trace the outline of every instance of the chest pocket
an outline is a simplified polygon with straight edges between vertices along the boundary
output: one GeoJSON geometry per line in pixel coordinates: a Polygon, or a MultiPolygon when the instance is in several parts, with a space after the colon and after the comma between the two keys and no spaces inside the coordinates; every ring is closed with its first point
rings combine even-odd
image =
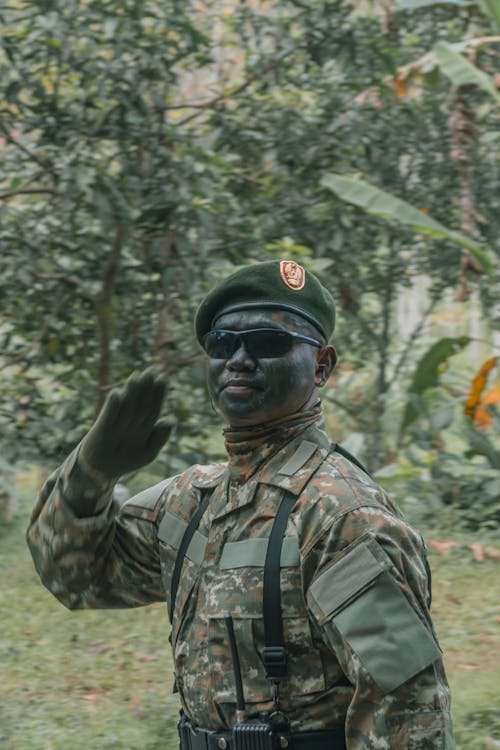
{"type": "MultiPolygon", "coordinates": [[[[224,621],[224,613],[232,614],[243,679],[245,698],[248,703],[264,703],[270,699],[270,689],[262,659],[265,642],[263,610],[263,589],[264,567],[269,540],[265,537],[225,543],[220,560],[218,580],[204,604],[209,629],[209,656],[212,687],[218,703],[235,703],[234,675],[227,642],[227,633],[224,621]]],[[[288,536],[283,539],[280,562],[281,592],[280,598],[287,663],[287,674],[282,683],[282,695],[286,704],[286,696],[291,693],[296,700],[324,690],[325,682],[321,654],[314,644],[302,591],[299,544],[296,537],[288,536]]]]}

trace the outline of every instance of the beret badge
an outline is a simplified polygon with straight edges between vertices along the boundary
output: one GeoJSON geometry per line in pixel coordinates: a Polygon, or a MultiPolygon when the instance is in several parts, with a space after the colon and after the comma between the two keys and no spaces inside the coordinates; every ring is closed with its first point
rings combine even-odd
{"type": "Polygon", "coordinates": [[[305,271],[300,265],[293,261],[280,261],[280,275],[287,287],[293,290],[301,290],[305,284],[305,271]]]}

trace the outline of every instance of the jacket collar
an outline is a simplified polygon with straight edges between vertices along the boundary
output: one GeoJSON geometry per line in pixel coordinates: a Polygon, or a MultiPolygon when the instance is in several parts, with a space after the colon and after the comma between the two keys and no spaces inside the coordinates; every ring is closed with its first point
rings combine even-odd
{"type": "Polygon", "coordinates": [[[331,443],[322,421],[309,427],[302,433],[283,447],[283,449],[273,456],[269,462],[262,467],[257,476],[259,483],[271,485],[289,491],[298,496],[314,472],[319,466],[330,451],[331,443]]]}
{"type": "Polygon", "coordinates": [[[246,482],[237,489],[238,505],[231,504],[229,497],[230,471],[227,464],[216,464],[205,466],[195,466],[191,482],[193,486],[202,489],[215,488],[211,506],[214,512],[213,518],[219,518],[229,513],[252,503],[260,484],[289,491],[298,497],[312,475],[328,454],[331,448],[331,442],[327,434],[322,420],[309,426],[302,432],[286,443],[246,482]]]}

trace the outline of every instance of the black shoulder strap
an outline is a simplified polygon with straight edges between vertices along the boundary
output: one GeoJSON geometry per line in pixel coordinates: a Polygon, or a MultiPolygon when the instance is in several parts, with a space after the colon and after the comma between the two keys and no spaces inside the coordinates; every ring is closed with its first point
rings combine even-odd
{"type": "Polygon", "coordinates": [[[192,517],[185,531],[180,544],[175,562],[172,576],[170,598],[169,614],[170,622],[172,622],[176,599],[184,558],[192,538],[200,523],[202,517],[209,503],[210,497],[210,492],[205,491],[198,507],[192,517]]]}
{"type": "Polygon", "coordinates": [[[346,449],[336,443],[332,443],[331,452],[335,451],[354,464],[370,477],[371,475],[361,462],[346,449]]]}
{"type": "Polygon", "coordinates": [[[280,575],[281,570],[281,554],[284,536],[289,516],[297,499],[295,495],[288,491],[285,491],[274,521],[269,540],[265,559],[263,583],[263,609],[265,645],[262,655],[267,678],[277,684],[286,674],[286,654],[284,643],[281,604],[280,575]]]}
{"type": "MultiPolygon", "coordinates": [[[[286,661],[286,652],[284,644],[281,604],[281,590],[280,586],[281,568],[281,554],[284,536],[288,520],[297,498],[291,492],[286,491],[278,509],[269,539],[264,567],[263,598],[264,635],[265,643],[262,656],[267,678],[277,685],[286,675],[287,668],[286,661]]],[[[369,476],[371,476],[364,466],[348,451],[332,442],[331,451],[336,451],[357,466],[369,476]]]]}

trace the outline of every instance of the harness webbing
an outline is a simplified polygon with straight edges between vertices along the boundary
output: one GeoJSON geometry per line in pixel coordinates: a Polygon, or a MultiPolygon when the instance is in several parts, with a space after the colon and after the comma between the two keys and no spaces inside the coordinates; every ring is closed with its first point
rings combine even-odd
{"type": "Polygon", "coordinates": [[[335,443],[331,443],[331,452],[335,451],[354,464],[370,477],[372,476],[368,471],[358,459],[346,449],[335,443]]]}
{"type": "MultiPolygon", "coordinates": [[[[262,655],[267,678],[278,684],[286,674],[286,652],[284,643],[281,604],[281,553],[285,532],[289,517],[297,498],[292,492],[285,491],[274,520],[269,539],[264,566],[263,583],[263,611],[265,644],[262,655]]],[[[185,555],[194,534],[209,503],[211,492],[206,492],[185,531],[179,547],[172,576],[169,615],[172,623],[176,597],[185,555]]],[[[370,476],[364,466],[348,451],[337,444],[331,443],[331,452],[336,451],[353,463],[370,476]]]]}
{"type": "Polygon", "coordinates": [[[184,532],[178,551],[173,570],[171,586],[169,614],[170,622],[173,623],[173,615],[175,608],[175,604],[184,558],[193,536],[198,527],[202,517],[209,503],[210,497],[210,493],[206,492],[203,496],[197,509],[184,532]]]}
{"type": "Polygon", "coordinates": [[[286,674],[286,653],[284,643],[281,604],[281,588],[280,584],[281,554],[284,536],[288,520],[297,498],[292,492],[285,491],[274,521],[268,543],[264,567],[263,586],[263,611],[265,646],[262,653],[267,678],[273,681],[280,681],[286,674]]]}
{"type": "MultiPolygon", "coordinates": [[[[274,521],[268,544],[264,567],[263,590],[263,610],[265,646],[262,653],[263,661],[266,671],[266,677],[277,685],[286,675],[287,669],[283,630],[281,603],[281,552],[286,528],[289,517],[297,499],[291,492],[285,491],[274,521]]],[[[365,467],[348,451],[337,444],[332,442],[330,452],[336,451],[363,471],[370,476],[365,467]]]]}

